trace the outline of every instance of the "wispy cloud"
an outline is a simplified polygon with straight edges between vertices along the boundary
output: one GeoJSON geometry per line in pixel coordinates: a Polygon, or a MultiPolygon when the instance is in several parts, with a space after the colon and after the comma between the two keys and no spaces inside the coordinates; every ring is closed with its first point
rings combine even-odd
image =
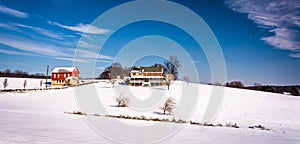
{"type": "Polygon", "coordinates": [[[2,62],[4,61],[0,62],[0,64],[5,65],[19,65],[26,66],[28,64],[16,62],[2,62]]]}
{"type": "Polygon", "coordinates": [[[111,63],[113,59],[113,57],[105,55],[99,54],[98,53],[91,50],[81,50],[83,49],[78,50],[70,49],[66,49],[72,53],[76,53],[76,57],[75,58],[72,54],[71,58],[70,56],[62,57],[54,57],[54,59],[62,60],[67,61],[77,62],[81,62],[85,63],[90,62],[107,63],[111,63]]]}
{"type": "Polygon", "coordinates": [[[51,25],[59,26],[59,27],[73,31],[84,33],[93,34],[106,34],[112,32],[108,29],[105,29],[99,28],[95,26],[88,24],[84,24],[80,23],[75,26],[69,26],[57,23],[58,22],[53,22],[49,21],[47,22],[51,25]]]}
{"type": "Polygon", "coordinates": [[[4,6],[0,5],[0,12],[3,13],[13,16],[21,18],[24,18],[28,17],[28,14],[23,12],[8,8],[4,6]]]}
{"type": "Polygon", "coordinates": [[[9,30],[17,31],[18,29],[14,26],[10,24],[2,23],[0,23],[0,28],[1,28],[9,30]]]}
{"type": "Polygon", "coordinates": [[[247,14],[249,19],[258,25],[258,27],[270,30],[268,31],[274,34],[271,36],[260,38],[268,44],[279,49],[295,51],[300,49],[300,45],[299,41],[300,31],[299,29],[300,25],[300,10],[299,12],[300,0],[275,0],[271,2],[267,0],[226,0],[225,3],[229,8],[240,13],[247,14]]]}
{"type": "Polygon", "coordinates": [[[104,70],[105,68],[106,67],[102,67],[100,66],[95,68],[98,70],[104,70]]]}
{"type": "Polygon", "coordinates": [[[196,60],[194,60],[193,63],[202,63],[202,61],[196,60]]]}
{"type": "Polygon", "coordinates": [[[112,60],[107,60],[97,59],[96,62],[99,63],[112,63],[114,61],[112,60]]]}
{"type": "Polygon", "coordinates": [[[59,57],[60,56],[65,57],[69,57],[73,55],[73,54],[63,52],[62,49],[64,48],[57,47],[53,45],[51,45],[47,43],[37,42],[31,41],[27,39],[21,38],[20,37],[16,38],[9,37],[6,35],[0,35],[0,44],[1,44],[17,49],[27,52],[33,53],[34,54],[38,54],[47,56],[51,56],[55,57],[55,56],[59,57]]]}
{"type": "Polygon", "coordinates": [[[14,26],[16,26],[30,29],[38,33],[48,37],[56,39],[63,40],[64,38],[63,36],[54,32],[50,30],[42,29],[44,28],[30,26],[22,24],[17,23],[13,23],[14,26]]]}
{"type": "Polygon", "coordinates": [[[290,54],[290,56],[296,58],[300,58],[300,53],[296,54],[290,54]]]}
{"type": "Polygon", "coordinates": [[[31,56],[39,56],[34,54],[29,53],[16,51],[4,49],[0,49],[0,53],[2,53],[12,55],[16,55],[31,56]]]}
{"type": "Polygon", "coordinates": [[[87,50],[85,50],[79,49],[81,50],[76,50],[76,54],[82,58],[86,58],[88,59],[93,58],[105,60],[113,60],[114,58],[110,56],[99,54],[95,52],[87,50]]]}
{"type": "Polygon", "coordinates": [[[77,59],[76,59],[69,57],[55,57],[55,59],[67,61],[78,62],[85,62],[83,63],[89,62],[87,60],[77,59]]]}
{"type": "Polygon", "coordinates": [[[78,46],[89,48],[99,48],[99,46],[87,43],[88,42],[83,41],[79,41],[78,46]]]}

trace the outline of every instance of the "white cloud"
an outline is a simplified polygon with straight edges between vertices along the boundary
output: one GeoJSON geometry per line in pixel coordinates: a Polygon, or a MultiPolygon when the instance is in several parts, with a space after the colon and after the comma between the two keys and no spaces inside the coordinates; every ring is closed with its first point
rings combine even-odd
{"type": "Polygon", "coordinates": [[[105,68],[106,67],[102,67],[100,66],[95,68],[98,70],[104,70],[105,68]]]}
{"type": "Polygon", "coordinates": [[[34,54],[23,52],[15,51],[4,49],[0,49],[0,53],[2,53],[12,55],[17,55],[32,56],[39,56],[34,54]]]}
{"type": "Polygon", "coordinates": [[[55,57],[55,59],[67,61],[78,62],[85,62],[83,63],[88,62],[87,60],[77,59],[72,58],[68,57],[55,57]]]}
{"type": "Polygon", "coordinates": [[[27,39],[19,38],[21,37],[15,38],[8,38],[8,36],[6,35],[0,35],[0,44],[1,44],[17,49],[27,52],[29,52],[34,54],[38,54],[47,56],[51,56],[56,57],[54,56],[60,57],[58,56],[67,57],[71,57],[73,54],[63,52],[62,49],[65,49],[63,48],[57,47],[53,45],[50,45],[46,43],[37,42],[33,42],[27,39]]]}
{"type": "Polygon", "coordinates": [[[299,9],[300,1],[298,0],[274,0],[271,2],[267,0],[255,1],[257,0],[226,0],[225,3],[229,8],[240,13],[247,14],[249,19],[258,25],[258,27],[265,29],[269,29],[270,32],[274,34],[274,35],[266,37],[260,38],[268,44],[275,47],[279,49],[296,51],[300,49],[300,43],[298,42],[300,34],[300,29],[299,31],[300,23],[300,13],[299,9]]]}
{"type": "Polygon", "coordinates": [[[105,55],[102,55],[92,51],[87,50],[83,50],[79,49],[81,50],[76,50],[76,55],[77,55],[81,58],[89,58],[87,59],[93,58],[100,59],[109,60],[113,60],[113,57],[105,55]]]}
{"type": "Polygon", "coordinates": [[[290,54],[290,57],[299,58],[300,58],[300,53],[296,54],[290,54]]]}
{"type": "Polygon", "coordinates": [[[202,61],[196,60],[194,60],[193,63],[202,63],[202,61]]]}
{"type": "Polygon", "coordinates": [[[22,24],[16,23],[12,24],[19,27],[21,27],[31,29],[37,32],[38,33],[48,37],[57,39],[62,40],[64,39],[63,36],[59,35],[60,34],[55,33],[52,31],[37,27],[30,26],[22,24]]]}
{"type": "Polygon", "coordinates": [[[95,61],[98,63],[112,63],[114,61],[110,60],[106,60],[98,59],[95,61]]]}
{"type": "Polygon", "coordinates": [[[78,46],[89,48],[99,48],[99,46],[91,44],[88,43],[81,40],[80,42],[79,40],[78,46]]]}
{"type": "Polygon", "coordinates": [[[25,66],[28,65],[24,63],[12,62],[0,62],[0,64],[5,65],[20,65],[25,66]]]}
{"type": "Polygon", "coordinates": [[[94,34],[106,34],[112,32],[108,29],[105,29],[99,28],[95,26],[88,24],[84,24],[80,23],[75,26],[69,26],[60,24],[56,22],[53,22],[49,21],[47,22],[51,25],[59,26],[59,27],[74,31],[83,33],[94,34]]]}
{"type": "Polygon", "coordinates": [[[0,12],[3,13],[13,16],[21,18],[25,18],[28,17],[28,14],[26,13],[11,9],[4,6],[1,6],[0,4],[0,12]]]}
{"type": "Polygon", "coordinates": [[[18,29],[14,26],[10,24],[2,23],[0,23],[0,28],[1,28],[9,30],[17,31],[18,29]]]}

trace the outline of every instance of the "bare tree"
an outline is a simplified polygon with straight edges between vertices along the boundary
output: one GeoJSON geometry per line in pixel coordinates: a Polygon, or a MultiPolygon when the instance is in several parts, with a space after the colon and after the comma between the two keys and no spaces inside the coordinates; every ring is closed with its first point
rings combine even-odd
{"type": "Polygon", "coordinates": [[[125,97],[124,97],[121,95],[119,96],[114,100],[116,100],[118,104],[116,105],[119,107],[127,107],[129,103],[129,99],[125,97]]]}
{"type": "Polygon", "coordinates": [[[25,89],[27,85],[27,80],[25,79],[23,83],[23,88],[25,89]]]}
{"type": "Polygon", "coordinates": [[[254,86],[256,87],[260,87],[263,86],[259,83],[254,83],[254,86]]]}
{"type": "Polygon", "coordinates": [[[166,79],[166,84],[168,88],[169,91],[170,84],[170,80],[168,79],[166,79]]]}
{"type": "Polygon", "coordinates": [[[178,76],[178,68],[182,67],[181,66],[181,65],[177,57],[177,56],[170,55],[168,60],[164,61],[164,73],[167,74],[172,74],[174,75],[174,79],[177,80],[178,76]]]}
{"type": "Polygon", "coordinates": [[[185,81],[188,87],[189,80],[189,77],[188,76],[184,76],[183,79],[183,81],[185,81]]]}
{"type": "Polygon", "coordinates": [[[13,72],[9,69],[7,69],[3,72],[8,75],[12,73],[13,72]]]}
{"type": "Polygon", "coordinates": [[[110,82],[112,85],[112,87],[113,89],[116,82],[116,80],[111,79],[110,82]]]}
{"type": "Polygon", "coordinates": [[[160,109],[164,111],[163,112],[165,115],[167,111],[169,114],[173,112],[176,106],[176,100],[174,98],[170,97],[168,98],[167,98],[165,102],[163,104],[160,109]]]}
{"type": "Polygon", "coordinates": [[[169,91],[170,84],[171,86],[171,81],[173,81],[175,76],[172,74],[167,74],[165,77],[166,81],[166,85],[167,85],[169,91]]]}
{"type": "Polygon", "coordinates": [[[42,88],[43,80],[40,80],[40,88],[42,88]]]}
{"type": "Polygon", "coordinates": [[[3,82],[3,86],[5,90],[8,85],[8,79],[6,77],[3,82]]]}

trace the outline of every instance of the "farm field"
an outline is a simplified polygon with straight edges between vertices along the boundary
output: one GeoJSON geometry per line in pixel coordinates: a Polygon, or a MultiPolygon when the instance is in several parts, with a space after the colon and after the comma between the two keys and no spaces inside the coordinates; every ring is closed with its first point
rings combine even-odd
{"type": "MultiPolygon", "coordinates": [[[[159,143],[164,143],[249,143],[284,143],[295,144],[300,142],[300,116],[298,115],[300,108],[299,104],[300,100],[298,97],[254,91],[230,88],[225,88],[223,99],[216,116],[210,123],[215,124],[219,124],[236,123],[240,128],[201,126],[197,125],[172,123],[164,125],[163,129],[167,129],[173,125],[179,125],[183,128],[159,143]],[[265,130],[258,128],[248,128],[261,125],[265,130]]],[[[115,141],[109,140],[105,134],[99,135],[86,121],[85,116],[65,113],[72,112],[81,111],[91,115],[95,113],[86,111],[82,111],[77,104],[78,103],[76,87],[64,89],[41,91],[17,92],[4,92],[0,93],[0,143],[88,143],[114,143],[115,141]]],[[[117,103],[115,99],[118,95],[126,96],[130,95],[144,101],[157,91],[162,93],[161,98],[163,104],[164,97],[173,96],[178,104],[182,96],[189,96],[188,92],[182,93],[183,87],[198,87],[199,89],[197,105],[190,120],[200,122],[206,109],[213,86],[190,83],[186,86],[180,81],[175,81],[170,87],[169,91],[164,87],[130,87],[121,84],[117,84],[113,87],[110,83],[103,82],[77,87],[79,89],[90,86],[96,89],[98,97],[106,111],[111,115],[143,116],[147,118],[172,118],[172,115],[163,115],[160,109],[160,103],[151,109],[144,111],[140,111],[130,107],[116,107],[117,103]]],[[[134,120],[128,119],[116,119],[120,122],[132,126],[144,126],[144,127],[158,123],[153,121],[134,120]]],[[[106,125],[105,128],[110,128],[118,132],[124,132],[134,135],[138,132],[119,129],[112,125],[106,125]]],[[[124,137],[121,142],[134,143],[144,142],[138,138],[124,137]]],[[[28,79],[28,87],[34,87],[39,85],[39,79],[35,85],[35,80],[28,79]]],[[[90,116],[101,121],[105,120],[112,121],[116,118],[90,116]]],[[[85,97],[89,97],[89,93],[86,93],[85,97]]],[[[14,83],[10,80],[10,84],[14,83]]]]}

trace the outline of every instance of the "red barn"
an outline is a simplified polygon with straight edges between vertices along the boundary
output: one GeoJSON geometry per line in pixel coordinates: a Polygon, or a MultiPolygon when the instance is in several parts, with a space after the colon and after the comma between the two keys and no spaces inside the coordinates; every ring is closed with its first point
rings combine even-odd
{"type": "Polygon", "coordinates": [[[78,67],[57,67],[53,69],[51,79],[51,85],[64,85],[66,84],[65,79],[71,76],[78,78],[79,78],[79,72],[77,68],[78,67]]]}

